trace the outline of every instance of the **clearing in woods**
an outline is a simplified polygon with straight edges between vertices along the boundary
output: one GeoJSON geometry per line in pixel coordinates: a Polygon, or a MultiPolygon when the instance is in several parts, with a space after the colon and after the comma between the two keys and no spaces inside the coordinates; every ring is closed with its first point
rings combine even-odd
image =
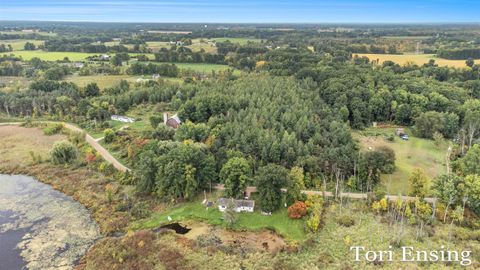
{"type": "MultiPolygon", "coordinates": [[[[410,62],[418,65],[422,65],[429,62],[432,58],[438,66],[445,66],[459,68],[466,68],[466,60],[450,60],[441,58],[437,58],[434,54],[354,54],[354,56],[357,55],[360,57],[366,56],[372,61],[378,60],[380,65],[381,64],[386,61],[392,61],[400,65],[405,65],[410,62]]],[[[480,58],[474,61],[480,64],[480,58]]]]}
{"type": "Polygon", "coordinates": [[[437,146],[434,141],[415,137],[412,136],[408,129],[406,131],[410,136],[409,141],[404,141],[396,135],[393,142],[388,141],[385,137],[395,132],[395,128],[371,128],[364,131],[354,133],[354,137],[359,140],[362,149],[367,151],[380,146],[386,146],[394,150],[396,157],[396,169],[394,173],[382,175],[381,178],[386,187],[386,191],[390,194],[396,195],[400,193],[405,196],[408,192],[408,179],[415,168],[422,168],[432,181],[437,177],[446,172],[445,157],[448,147],[447,142],[443,142],[441,145],[437,146]]]}

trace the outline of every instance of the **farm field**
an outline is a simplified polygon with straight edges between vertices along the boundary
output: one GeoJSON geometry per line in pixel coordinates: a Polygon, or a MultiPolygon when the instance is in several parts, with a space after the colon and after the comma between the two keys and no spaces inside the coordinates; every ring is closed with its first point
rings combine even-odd
{"type": "MultiPolygon", "coordinates": [[[[438,66],[443,66],[461,68],[466,68],[466,60],[450,60],[446,59],[438,58],[433,54],[389,54],[354,54],[360,57],[367,56],[371,61],[378,59],[380,64],[386,61],[392,61],[400,65],[404,65],[409,62],[413,62],[414,64],[421,65],[428,63],[429,60],[433,59],[438,66]]],[[[477,59],[476,62],[480,62],[480,59],[477,59]]]]}
{"type": "Polygon", "coordinates": [[[385,185],[388,193],[395,195],[400,193],[405,195],[408,191],[408,179],[415,168],[422,168],[432,180],[438,176],[445,172],[445,154],[448,147],[446,142],[437,147],[433,140],[412,137],[411,132],[407,131],[411,138],[407,141],[403,141],[399,137],[395,137],[395,141],[391,142],[385,139],[388,134],[394,134],[395,129],[391,128],[385,129],[371,128],[361,132],[355,133],[354,137],[360,141],[360,145],[364,150],[381,146],[386,146],[394,150],[396,157],[396,169],[394,173],[389,175],[382,175],[382,181],[385,185]]]}
{"type": "Polygon", "coordinates": [[[17,51],[12,53],[15,55],[23,58],[23,60],[30,60],[35,57],[37,57],[43,60],[48,61],[55,61],[62,60],[66,57],[68,57],[70,61],[78,61],[85,60],[85,59],[90,56],[97,55],[99,54],[90,53],[72,52],[49,52],[40,50],[37,50],[33,51],[17,51]]]}
{"type": "Polygon", "coordinates": [[[41,45],[45,42],[41,40],[27,40],[19,39],[17,40],[0,40],[0,44],[5,44],[6,47],[9,43],[11,45],[14,51],[23,51],[25,43],[29,42],[34,44],[37,46],[41,45]]]}
{"type": "Polygon", "coordinates": [[[180,69],[187,69],[192,70],[196,72],[207,73],[214,71],[216,72],[228,70],[228,69],[232,69],[234,68],[228,66],[228,65],[215,64],[199,63],[179,63],[159,62],[140,62],[143,63],[166,64],[174,64],[180,69]]]}

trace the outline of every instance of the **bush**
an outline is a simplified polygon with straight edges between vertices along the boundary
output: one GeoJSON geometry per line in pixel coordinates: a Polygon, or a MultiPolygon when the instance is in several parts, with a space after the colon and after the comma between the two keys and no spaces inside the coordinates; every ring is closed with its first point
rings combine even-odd
{"type": "Polygon", "coordinates": [[[288,214],[289,218],[295,219],[299,219],[306,215],[307,213],[307,207],[305,203],[300,201],[297,201],[289,207],[288,208],[288,214]]]}
{"type": "Polygon", "coordinates": [[[109,143],[113,142],[113,141],[115,137],[115,132],[111,129],[106,129],[104,132],[104,139],[105,143],[109,143]]]}
{"type": "Polygon", "coordinates": [[[355,225],[355,221],[350,215],[344,214],[346,215],[343,215],[337,219],[337,223],[341,225],[342,226],[346,227],[350,227],[354,225],[355,225]]]}
{"type": "Polygon", "coordinates": [[[76,159],[78,154],[77,150],[73,144],[67,141],[63,140],[55,143],[50,153],[51,159],[54,164],[68,164],[72,162],[76,159]]]}
{"type": "Polygon", "coordinates": [[[56,124],[51,124],[47,126],[47,127],[43,129],[44,134],[48,136],[52,136],[51,135],[57,134],[63,129],[64,125],[60,123],[54,123],[56,124]]]}

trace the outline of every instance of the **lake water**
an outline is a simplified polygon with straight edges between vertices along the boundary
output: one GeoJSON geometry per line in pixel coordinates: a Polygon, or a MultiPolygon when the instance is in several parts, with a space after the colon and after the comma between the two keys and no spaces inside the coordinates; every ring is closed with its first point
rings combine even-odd
{"type": "Polygon", "coordinates": [[[13,176],[0,174],[0,270],[32,269],[52,269],[59,270],[73,269],[75,265],[93,243],[101,237],[97,224],[91,219],[89,211],[78,202],[49,186],[38,181],[31,177],[15,175],[13,176]]]}

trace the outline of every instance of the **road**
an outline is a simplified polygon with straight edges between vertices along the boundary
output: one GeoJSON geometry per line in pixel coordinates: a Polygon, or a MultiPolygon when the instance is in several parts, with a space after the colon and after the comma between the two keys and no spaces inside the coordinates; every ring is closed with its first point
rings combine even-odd
{"type": "MultiPolygon", "coordinates": [[[[79,132],[85,132],[86,136],[85,138],[87,143],[89,143],[106,161],[114,166],[118,171],[124,172],[131,171],[130,169],[122,164],[114,157],[104,147],[100,145],[98,141],[92,137],[82,129],[78,127],[68,123],[64,123],[65,127],[66,128],[72,131],[79,132]]],[[[367,199],[367,193],[350,193],[346,192],[344,193],[340,193],[339,197],[355,199],[367,199]]],[[[323,196],[324,192],[315,190],[302,190],[301,192],[308,195],[319,195],[323,196]]],[[[257,192],[257,188],[253,186],[246,187],[246,192],[248,196],[252,193],[257,192]]],[[[393,195],[386,195],[386,198],[391,201],[396,201],[399,196],[393,195]]],[[[415,197],[407,196],[401,196],[401,200],[411,201],[416,199],[415,197]]],[[[0,126],[11,125],[18,125],[22,123],[18,122],[13,122],[11,123],[0,123],[0,126]]],[[[219,184],[215,186],[215,190],[224,190],[225,188],[223,184],[219,184]]],[[[426,201],[430,203],[435,203],[435,198],[425,198],[425,202],[426,201]]],[[[334,197],[334,193],[326,191],[325,194],[326,197],[334,197]]],[[[44,121],[44,122],[55,123],[57,122],[44,121]]],[[[286,192],[286,189],[282,189],[282,191],[286,192]]]]}

